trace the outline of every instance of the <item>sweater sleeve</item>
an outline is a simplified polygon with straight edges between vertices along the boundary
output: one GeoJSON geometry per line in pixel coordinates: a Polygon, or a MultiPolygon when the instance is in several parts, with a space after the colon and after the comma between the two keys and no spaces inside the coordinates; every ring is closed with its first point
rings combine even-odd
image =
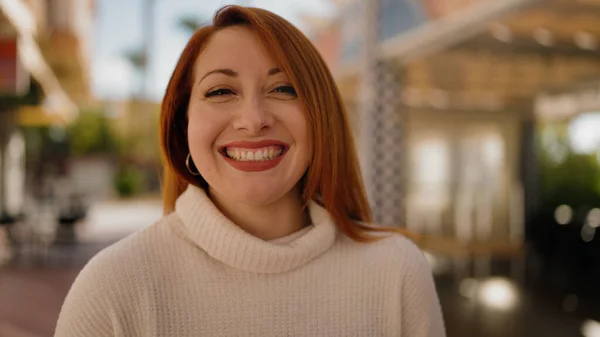
{"type": "Polygon", "coordinates": [[[402,287],[402,337],[446,337],[443,318],[440,304],[435,286],[431,269],[419,248],[411,244],[406,255],[404,280],[402,287]]]}
{"type": "Polygon", "coordinates": [[[103,264],[96,257],[81,271],[72,286],[63,304],[58,320],[54,336],[57,337],[86,337],[90,336],[101,337],[111,337],[116,336],[113,327],[113,323],[116,316],[114,311],[111,307],[109,301],[110,293],[110,284],[111,272],[102,266],[103,264]]]}

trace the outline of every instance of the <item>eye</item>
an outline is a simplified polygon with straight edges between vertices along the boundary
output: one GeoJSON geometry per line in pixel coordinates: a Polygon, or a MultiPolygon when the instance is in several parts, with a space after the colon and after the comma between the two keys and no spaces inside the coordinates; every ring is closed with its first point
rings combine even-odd
{"type": "Polygon", "coordinates": [[[217,97],[227,96],[233,94],[233,91],[229,89],[215,89],[217,90],[210,91],[205,94],[205,96],[206,98],[217,97]]]}
{"type": "Polygon", "coordinates": [[[283,85],[285,86],[280,86],[271,91],[279,96],[289,99],[295,98],[297,97],[297,93],[294,87],[287,85],[283,85]]]}

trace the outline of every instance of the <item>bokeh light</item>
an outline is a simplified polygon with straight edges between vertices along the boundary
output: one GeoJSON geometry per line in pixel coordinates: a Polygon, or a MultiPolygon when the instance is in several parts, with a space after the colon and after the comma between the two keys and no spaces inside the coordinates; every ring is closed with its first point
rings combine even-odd
{"type": "Polygon", "coordinates": [[[473,299],[477,294],[477,290],[478,284],[477,280],[469,278],[462,280],[459,287],[459,291],[462,296],[466,298],[473,299]]]}
{"type": "Polygon", "coordinates": [[[596,321],[590,320],[586,320],[582,325],[581,329],[581,333],[582,333],[584,337],[600,337],[600,323],[596,321]]]}
{"type": "Polygon", "coordinates": [[[517,289],[511,281],[503,278],[493,278],[483,282],[479,288],[478,296],[482,303],[488,307],[500,310],[510,310],[514,308],[518,301],[518,296],[517,289]]]}
{"type": "Polygon", "coordinates": [[[573,214],[572,208],[570,206],[566,205],[560,205],[555,211],[555,219],[557,223],[561,225],[565,225],[571,222],[573,214]]]}
{"type": "Polygon", "coordinates": [[[592,241],[594,239],[596,231],[596,228],[592,227],[587,224],[586,224],[582,227],[581,232],[581,237],[583,241],[587,243],[592,241]]]}
{"type": "Polygon", "coordinates": [[[587,222],[589,226],[593,228],[597,228],[600,227],[600,209],[598,208],[594,208],[588,213],[587,218],[587,222]]]}

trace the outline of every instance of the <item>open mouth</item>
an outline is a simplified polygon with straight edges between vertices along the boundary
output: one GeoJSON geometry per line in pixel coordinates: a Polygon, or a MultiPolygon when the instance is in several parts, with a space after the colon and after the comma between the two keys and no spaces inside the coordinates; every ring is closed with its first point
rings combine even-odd
{"type": "Polygon", "coordinates": [[[220,152],[225,156],[230,159],[241,162],[260,162],[274,160],[280,157],[284,154],[287,149],[285,145],[271,145],[258,148],[231,147],[223,147],[220,152]]]}
{"type": "Polygon", "coordinates": [[[290,145],[284,142],[276,140],[261,140],[259,141],[237,141],[226,144],[219,148],[219,152],[226,158],[229,163],[240,169],[252,171],[276,166],[282,159],[289,149],[290,145]]]}

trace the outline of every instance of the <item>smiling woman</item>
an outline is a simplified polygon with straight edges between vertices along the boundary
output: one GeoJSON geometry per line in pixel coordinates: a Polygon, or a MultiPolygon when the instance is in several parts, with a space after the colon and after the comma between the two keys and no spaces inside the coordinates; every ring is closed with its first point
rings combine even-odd
{"type": "Polygon", "coordinates": [[[285,20],[265,10],[228,5],[217,13],[212,24],[197,31],[185,48],[167,88],[162,107],[161,142],[165,158],[164,219],[98,254],[83,270],[68,295],[57,326],[57,336],[420,336],[445,336],[443,322],[431,272],[420,250],[397,231],[372,225],[345,111],[331,74],[310,41],[285,20]]]}

